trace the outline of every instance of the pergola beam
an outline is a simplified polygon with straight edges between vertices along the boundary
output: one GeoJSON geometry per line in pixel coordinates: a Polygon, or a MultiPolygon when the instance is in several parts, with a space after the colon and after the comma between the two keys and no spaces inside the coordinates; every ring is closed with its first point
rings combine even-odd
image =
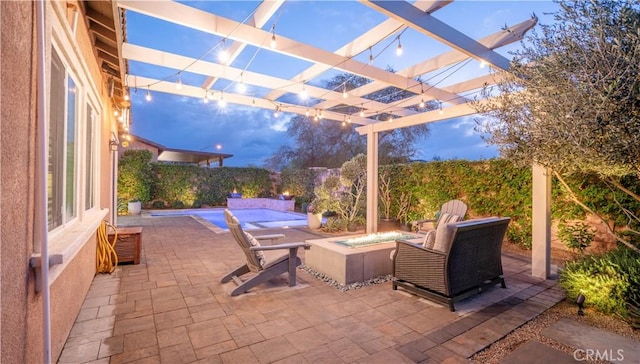
{"type": "Polygon", "coordinates": [[[392,1],[362,0],[363,3],[376,10],[390,17],[397,19],[406,23],[413,28],[467,55],[480,61],[486,62],[495,68],[507,71],[511,62],[506,58],[447,24],[424,12],[405,1],[392,1]]]}
{"type": "MultiPolygon", "coordinates": [[[[174,2],[120,1],[119,5],[123,8],[187,27],[260,47],[271,39],[271,32],[255,28],[235,21],[174,2]]],[[[281,36],[278,36],[278,47],[274,51],[292,57],[315,63],[323,64],[343,71],[386,83],[401,89],[416,93],[420,93],[420,83],[416,81],[353,59],[346,57],[281,36]]],[[[428,91],[430,95],[438,99],[449,100],[457,99],[458,95],[453,94],[432,86],[428,91]]]]}

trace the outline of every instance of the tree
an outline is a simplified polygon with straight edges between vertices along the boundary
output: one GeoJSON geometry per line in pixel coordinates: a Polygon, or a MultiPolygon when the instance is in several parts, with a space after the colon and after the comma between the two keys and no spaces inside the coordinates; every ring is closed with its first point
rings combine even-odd
{"type": "MultiPolygon", "coordinates": [[[[342,125],[343,120],[330,120],[324,119],[314,120],[314,115],[293,117],[289,123],[287,133],[295,142],[294,146],[283,146],[265,162],[270,168],[277,169],[288,166],[297,168],[318,167],[338,168],[345,162],[362,153],[366,153],[366,137],[359,135],[353,124],[342,125]]],[[[403,163],[411,160],[417,153],[414,143],[418,138],[428,135],[429,130],[427,124],[379,133],[379,164],[403,163]]],[[[370,81],[366,78],[344,74],[339,74],[327,82],[326,88],[340,91],[345,87],[347,91],[364,85],[370,81]]],[[[414,95],[410,92],[392,87],[390,87],[365,96],[365,98],[385,103],[396,101],[414,95]]],[[[342,104],[331,108],[329,110],[349,115],[359,112],[362,108],[349,105],[342,104]]],[[[385,120],[390,116],[383,111],[378,114],[370,117],[379,120],[385,120]]],[[[433,109],[435,104],[431,104],[427,106],[433,109]]],[[[310,105],[310,112],[315,109],[310,105]]]]}
{"type": "MultiPolygon", "coordinates": [[[[554,24],[541,26],[542,33],[532,32],[522,50],[515,52],[510,72],[496,89],[485,88],[484,94],[492,100],[485,104],[477,103],[477,110],[496,119],[481,125],[488,134],[488,141],[498,146],[503,156],[525,165],[535,162],[551,168],[563,186],[571,192],[563,177],[577,172],[598,174],[611,185],[640,202],[639,191],[632,191],[621,183],[622,178],[630,174],[640,178],[640,56],[640,11],[637,2],[614,0],[567,0],[559,2],[561,9],[555,16],[554,24]]],[[[632,222],[628,231],[635,231],[638,222],[637,213],[620,206],[632,222]]],[[[611,233],[622,243],[637,249],[607,224],[611,233]]],[[[573,194],[574,201],[590,212],[596,213],[583,203],[573,194]]]]}

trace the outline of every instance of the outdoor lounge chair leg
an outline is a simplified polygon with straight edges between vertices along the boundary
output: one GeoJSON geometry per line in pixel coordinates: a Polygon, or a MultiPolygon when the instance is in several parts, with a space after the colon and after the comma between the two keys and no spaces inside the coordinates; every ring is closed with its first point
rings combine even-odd
{"type": "Polygon", "coordinates": [[[448,305],[451,312],[455,312],[455,309],[453,301],[449,301],[449,304],[448,305]]]}
{"type": "Polygon", "coordinates": [[[221,279],[221,283],[225,283],[230,281],[235,276],[240,276],[249,272],[250,272],[249,268],[248,268],[247,264],[244,265],[239,267],[226,275],[221,279]]]}
{"type": "Polygon", "coordinates": [[[501,277],[501,288],[506,288],[506,286],[505,281],[503,277],[501,277]]]}
{"type": "Polygon", "coordinates": [[[292,287],[296,285],[296,275],[297,259],[296,261],[297,255],[297,248],[292,248],[290,249],[289,250],[289,262],[288,266],[289,276],[289,286],[292,287]]]}

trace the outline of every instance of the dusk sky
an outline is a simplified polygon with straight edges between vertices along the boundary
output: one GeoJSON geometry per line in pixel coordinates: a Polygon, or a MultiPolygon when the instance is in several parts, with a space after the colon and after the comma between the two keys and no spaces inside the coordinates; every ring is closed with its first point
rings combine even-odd
{"type": "MultiPolygon", "coordinates": [[[[282,145],[292,143],[286,133],[288,121],[295,115],[284,113],[275,118],[272,110],[229,104],[222,109],[216,102],[204,103],[202,98],[185,97],[151,91],[151,102],[145,100],[147,88],[136,83],[135,77],[128,77],[127,82],[131,89],[132,134],[172,148],[233,154],[233,158],[225,159],[225,166],[260,166],[282,145]]],[[[385,20],[385,16],[358,2],[344,1],[296,1],[284,3],[263,29],[270,30],[274,24],[276,34],[309,44],[333,52],[377,24],[385,20]]],[[[557,10],[558,5],[550,1],[462,1],[458,0],[434,13],[434,16],[473,38],[478,39],[525,20],[535,13],[540,23],[547,24],[553,20],[547,13],[557,10]]],[[[127,15],[127,39],[129,43],[217,63],[216,49],[221,42],[220,37],[164,22],[128,10],[127,15]]],[[[443,159],[485,159],[497,156],[496,149],[486,145],[474,130],[474,116],[441,121],[430,125],[431,135],[415,144],[419,152],[418,159],[430,160],[437,156],[443,159]]],[[[409,28],[401,37],[404,53],[400,56],[395,55],[394,35],[372,48],[376,66],[400,70],[450,50],[447,46],[428,38],[409,28]]],[[[273,76],[289,79],[310,66],[310,62],[289,58],[265,49],[247,46],[230,66],[256,72],[267,72],[273,76]]],[[[195,1],[184,4],[242,22],[261,2],[251,1],[195,1]]],[[[424,74],[423,79],[444,86],[491,72],[488,67],[481,68],[478,62],[473,61],[441,75],[424,74]]],[[[160,79],[178,80],[175,70],[129,60],[129,74],[160,79]]],[[[186,70],[180,73],[180,81],[186,85],[200,86],[206,78],[186,70]]],[[[212,89],[238,93],[232,80],[217,80],[212,89]]],[[[340,71],[330,69],[307,84],[321,86],[340,71]]],[[[260,97],[268,91],[249,85],[246,94],[260,97]]],[[[511,60],[509,52],[521,46],[517,43],[496,50],[511,60]]],[[[364,52],[355,58],[366,63],[370,53],[364,52]]]]}

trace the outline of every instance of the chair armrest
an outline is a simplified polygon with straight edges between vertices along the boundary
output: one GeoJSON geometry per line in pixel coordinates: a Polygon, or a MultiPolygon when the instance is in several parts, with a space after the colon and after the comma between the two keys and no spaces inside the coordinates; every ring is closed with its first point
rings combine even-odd
{"type": "Polygon", "coordinates": [[[446,293],[446,280],[445,263],[448,256],[443,252],[425,248],[421,245],[402,240],[396,240],[396,253],[394,257],[393,264],[394,277],[399,280],[409,282],[418,286],[439,292],[446,293]]]}
{"type": "Polygon", "coordinates": [[[435,219],[424,219],[420,220],[412,221],[412,226],[414,231],[418,232],[422,231],[426,231],[427,230],[422,230],[422,225],[428,223],[433,223],[435,228],[435,224],[437,220],[437,219],[433,218],[435,219]]]}
{"type": "Polygon", "coordinates": [[[286,236],[283,234],[270,234],[268,235],[261,235],[255,236],[254,234],[254,238],[259,241],[269,240],[272,245],[274,241],[275,240],[284,239],[286,236]]]}
{"type": "Polygon", "coordinates": [[[251,247],[248,249],[255,251],[280,250],[283,249],[294,249],[303,248],[306,250],[310,249],[311,245],[307,243],[302,242],[298,242],[296,243],[288,243],[272,245],[251,247]]]}

